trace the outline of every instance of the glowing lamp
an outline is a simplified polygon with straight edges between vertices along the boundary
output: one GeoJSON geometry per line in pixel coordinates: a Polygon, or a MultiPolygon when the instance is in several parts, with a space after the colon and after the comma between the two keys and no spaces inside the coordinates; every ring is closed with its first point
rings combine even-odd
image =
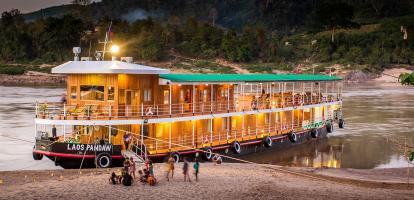
{"type": "Polygon", "coordinates": [[[112,45],[110,51],[111,49],[111,52],[115,54],[119,52],[120,49],[119,46],[115,45],[112,45]]]}

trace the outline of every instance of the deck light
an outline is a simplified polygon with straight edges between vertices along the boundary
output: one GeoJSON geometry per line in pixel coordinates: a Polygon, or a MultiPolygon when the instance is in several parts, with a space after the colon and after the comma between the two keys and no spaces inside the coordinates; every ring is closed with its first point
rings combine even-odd
{"type": "Polygon", "coordinates": [[[110,50],[112,50],[110,51],[114,54],[118,53],[120,49],[119,46],[115,45],[112,45],[110,50]]]}

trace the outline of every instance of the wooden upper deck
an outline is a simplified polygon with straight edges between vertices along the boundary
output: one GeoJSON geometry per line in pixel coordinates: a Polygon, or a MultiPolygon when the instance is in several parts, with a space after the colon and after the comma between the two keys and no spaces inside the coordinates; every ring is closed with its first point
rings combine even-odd
{"type": "Polygon", "coordinates": [[[164,118],[201,115],[289,107],[316,104],[335,101],[341,98],[341,84],[337,84],[338,77],[322,75],[264,74],[170,74],[167,70],[117,61],[72,61],[52,69],[54,73],[61,73],[68,74],[66,104],[52,104],[40,103],[36,109],[38,118],[44,118],[82,120],[105,119],[164,118]]]}

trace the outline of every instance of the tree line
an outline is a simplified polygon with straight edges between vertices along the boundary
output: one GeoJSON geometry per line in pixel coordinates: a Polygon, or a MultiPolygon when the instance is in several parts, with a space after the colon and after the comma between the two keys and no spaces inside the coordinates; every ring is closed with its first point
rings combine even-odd
{"type": "MultiPolygon", "coordinates": [[[[100,6],[110,7],[112,1],[102,1],[102,4],[79,4],[69,13],[61,17],[48,17],[27,21],[18,10],[3,12],[0,23],[0,62],[19,62],[52,63],[70,60],[73,56],[71,50],[75,45],[83,48],[82,56],[93,56],[95,50],[100,49],[98,41],[103,39],[111,21],[112,25],[112,40],[121,46],[121,55],[132,56],[137,59],[155,61],[167,60],[176,55],[205,59],[222,58],[235,62],[270,63],[296,63],[308,60],[312,62],[337,62],[347,64],[367,64],[379,68],[392,64],[412,64],[414,57],[414,46],[412,37],[414,16],[410,15],[388,18],[381,17],[369,26],[358,21],[357,18],[363,7],[368,5],[376,12],[369,12],[377,17],[390,15],[389,1],[362,1],[306,1],[302,4],[295,1],[266,0],[253,3],[267,13],[259,20],[255,17],[255,23],[246,22],[243,26],[224,26],[223,7],[234,5],[234,1],[225,1],[226,5],[209,0],[199,4],[211,6],[204,19],[184,15],[174,14],[180,7],[189,7],[188,2],[182,1],[151,1],[152,8],[145,9],[166,9],[168,5],[170,12],[160,18],[150,17],[129,21],[119,14],[115,15],[117,8],[108,16],[101,15],[96,19],[96,8],[100,6]],[[293,11],[301,17],[304,6],[312,7],[307,13],[306,28],[302,31],[288,32],[278,30],[271,27],[280,25],[265,19],[277,18],[282,12],[293,11]],[[287,9],[283,10],[281,4],[287,9]]],[[[286,29],[295,28],[299,23],[292,19],[286,19],[286,29]]],[[[147,1],[131,1],[142,3],[147,1]]],[[[291,16],[291,12],[283,16],[291,16]]]]}

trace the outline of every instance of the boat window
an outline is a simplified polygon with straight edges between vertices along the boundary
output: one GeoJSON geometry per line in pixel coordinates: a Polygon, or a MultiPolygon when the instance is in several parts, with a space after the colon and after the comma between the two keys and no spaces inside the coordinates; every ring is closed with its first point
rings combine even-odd
{"type": "Polygon", "coordinates": [[[151,90],[149,89],[145,89],[144,92],[144,101],[151,101],[151,90]]]}
{"type": "Polygon", "coordinates": [[[108,101],[113,101],[114,100],[115,88],[110,86],[109,88],[108,86],[108,101]]]}
{"type": "Polygon", "coordinates": [[[76,99],[77,97],[77,90],[76,86],[71,86],[70,91],[70,95],[71,99],[76,99]]]}
{"type": "Polygon", "coordinates": [[[81,100],[92,100],[103,101],[104,99],[104,86],[98,86],[86,85],[82,85],[81,84],[80,89],[81,100]]]}
{"type": "Polygon", "coordinates": [[[163,93],[163,103],[165,104],[169,104],[169,99],[170,97],[169,90],[164,90],[163,93]]]}

